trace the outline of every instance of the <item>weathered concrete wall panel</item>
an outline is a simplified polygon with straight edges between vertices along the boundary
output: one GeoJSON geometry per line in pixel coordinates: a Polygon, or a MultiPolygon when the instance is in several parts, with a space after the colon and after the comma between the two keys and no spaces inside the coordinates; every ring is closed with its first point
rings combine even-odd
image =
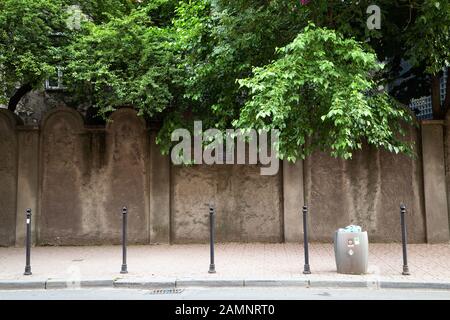
{"type": "Polygon", "coordinates": [[[9,246],[14,245],[15,239],[16,202],[17,182],[17,145],[16,120],[12,114],[7,111],[0,110],[0,150],[1,154],[0,163],[0,246],[9,246]]]}
{"type": "MultiPolygon", "coordinates": [[[[399,221],[399,205],[404,202],[408,210],[408,220],[409,242],[425,242],[425,226],[423,208],[424,197],[422,189],[421,158],[412,159],[404,155],[397,155],[367,147],[361,151],[355,153],[352,160],[334,159],[322,153],[316,153],[306,160],[306,178],[305,183],[307,202],[310,208],[310,240],[315,241],[322,241],[331,242],[335,230],[350,224],[360,225],[369,232],[370,241],[379,242],[400,241],[401,237],[399,221]]],[[[416,146],[420,146],[416,130],[411,130],[411,138],[417,142],[416,146]]]]}
{"type": "Polygon", "coordinates": [[[209,238],[209,220],[207,203],[213,202],[217,207],[216,228],[217,241],[246,242],[281,242],[283,238],[282,233],[282,189],[280,175],[270,176],[260,176],[260,167],[247,165],[218,165],[214,166],[199,165],[190,167],[172,166],[172,239],[174,243],[207,242],[209,238]]]}
{"type": "Polygon", "coordinates": [[[284,238],[285,242],[303,242],[303,231],[302,208],[305,204],[304,195],[303,160],[299,159],[295,164],[291,163],[286,160],[283,163],[283,179],[284,217],[283,221],[284,227],[284,238]]]}
{"type": "MultiPolygon", "coordinates": [[[[80,240],[78,232],[82,230],[83,221],[82,200],[81,188],[87,164],[83,155],[84,148],[83,143],[84,125],[81,117],[73,110],[64,108],[56,110],[48,114],[43,124],[41,140],[41,192],[41,209],[38,219],[39,231],[38,240],[40,244],[71,244],[80,240]]],[[[89,237],[88,233],[84,236],[89,237]]]]}
{"type": "Polygon", "coordinates": [[[170,157],[166,155],[162,155],[156,142],[156,132],[152,132],[150,142],[150,164],[149,162],[150,172],[149,176],[150,192],[149,198],[150,204],[150,241],[152,244],[161,243],[170,244],[170,216],[171,205],[170,201],[171,197],[171,179],[170,175],[171,169],[171,161],[170,157]]]}
{"type": "MultiPolygon", "coordinates": [[[[17,198],[16,235],[15,244],[18,246],[24,246],[26,239],[26,210],[31,207],[32,210],[31,228],[34,231],[36,230],[36,217],[38,217],[39,189],[39,129],[35,126],[21,126],[18,131],[18,159],[17,198]]],[[[32,233],[32,243],[36,243],[36,232],[32,233]]]]}
{"type": "Polygon", "coordinates": [[[431,120],[422,122],[422,139],[424,162],[423,160],[424,172],[424,182],[425,208],[427,232],[427,243],[440,243],[450,241],[447,196],[445,172],[445,157],[444,134],[444,121],[431,120]]]}
{"type": "Polygon", "coordinates": [[[40,244],[62,244],[67,245],[120,243],[122,228],[122,206],[128,206],[128,237],[130,243],[149,243],[148,214],[146,159],[148,147],[144,120],[137,117],[136,112],[130,109],[122,109],[113,113],[107,128],[85,128],[81,117],[74,111],[61,107],[49,114],[44,123],[41,143],[42,149],[42,166],[41,170],[42,190],[42,199],[39,224],[40,230],[38,240],[40,244]]]}
{"type": "Polygon", "coordinates": [[[115,239],[120,239],[122,218],[119,209],[126,205],[128,209],[128,238],[131,243],[149,243],[149,206],[147,201],[148,197],[146,160],[148,156],[147,135],[145,124],[142,118],[138,118],[135,111],[130,109],[120,109],[113,114],[108,125],[106,138],[107,146],[107,173],[104,177],[104,182],[107,187],[103,200],[103,219],[109,234],[115,239]]]}

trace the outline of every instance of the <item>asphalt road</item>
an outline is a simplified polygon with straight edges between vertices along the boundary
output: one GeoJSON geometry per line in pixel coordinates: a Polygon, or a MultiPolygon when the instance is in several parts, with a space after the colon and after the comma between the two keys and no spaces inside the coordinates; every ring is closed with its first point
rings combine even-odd
{"type": "Polygon", "coordinates": [[[196,288],[176,289],[180,292],[175,292],[168,290],[111,289],[104,288],[100,289],[72,289],[50,290],[10,290],[0,291],[0,300],[450,300],[450,291],[438,290],[375,289],[338,289],[316,288],[196,288]]]}

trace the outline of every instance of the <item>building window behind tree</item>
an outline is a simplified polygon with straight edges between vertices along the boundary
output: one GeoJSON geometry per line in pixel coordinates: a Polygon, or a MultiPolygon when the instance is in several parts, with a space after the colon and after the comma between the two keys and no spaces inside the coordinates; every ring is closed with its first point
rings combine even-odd
{"type": "Polygon", "coordinates": [[[61,90],[65,89],[63,81],[63,70],[61,67],[57,67],[57,71],[56,74],[45,81],[45,89],[48,90],[61,90]]]}

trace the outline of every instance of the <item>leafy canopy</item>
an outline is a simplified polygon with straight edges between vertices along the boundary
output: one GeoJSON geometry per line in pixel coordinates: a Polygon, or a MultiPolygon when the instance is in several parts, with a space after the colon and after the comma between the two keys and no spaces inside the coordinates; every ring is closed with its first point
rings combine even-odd
{"type": "Polygon", "coordinates": [[[44,79],[55,73],[55,66],[62,56],[62,48],[67,41],[63,33],[66,29],[66,13],[63,8],[64,1],[60,0],[1,0],[0,5],[0,103],[7,103],[16,86],[27,83],[38,89],[41,85],[44,79]]]}
{"type": "Polygon", "coordinates": [[[384,91],[379,91],[377,82],[373,78],[374,74],[382,69],[374,54],[363,50],[362,45],[354,40],[345,38],[334,31],[310,25],[290,44],[278,50],[280,57],[271,64],[253,70],[253,76],[239,80],[241,86],[247,88],[250,96],[241,113],[239,120],[234,122],[237,127],[264,129],[266,130],[277,129],[281,131],[279,147],[280,157],[291,160],[308,155],[315,149],[330,150],[332,155],[350,159],[353,150],[361,149],[364,138],[369,144],[396,152],[410,151],[409,146],[396,138],[396,133],[401,131],[400,121],[411,121],[411,117],[407,111],[396,107],[391,98],[384,91]]]}
{"type": "Polygon", "coordinates": [[[71,93],[89,101],[104,115],[123,105],[133,105],[142,116],[162,123],[158,139],[163,151],[167,152],[171,147],[170,134],[174,128],[192,127],[193,120],[203,120],[205,127],[227,128],[234,126],[281,129],[280,156],[292,160],[307,155],[315,149],[326,150],[333,155],[347,158],[365,142],[395,152],[407,152],[411,149],[399,139],[402,122],[410,122],[411,118],[382,87],[403,73],[402,64],[406,57],[415,65],[420,77],[429,82],[425,72],[435,74],[449,62],[449,25],[450,9],[448,1],[426,0],[422,1],[382,0],[376,1],[382,10],[382,29],[368,31],[366,9],[373,1],[310,0],[307,4],[292,0],[140,0],[2,0],[0,4],[0,97],[5,103],[20,85],[28,83],[37,88],[60,65],[65,67],[67,85],[71,93]],[[67,28],[67,6],[78,5],[86,16],[79,29],[67,28]]]}
{"type": "Polygon", "coordinates": [[[406,35],[406,39],[408,47],[408,55],[412,63],[416,65],[425,65],[428,73],[435,74],[439,73],[443,67],[450,65],[450,1],[425,0],[419,5],[416,22],[412,27],[410,32],[406,35]]]}
{"type": "Polygon", "coordinates": [[[157,27],[149,16],[155,7],[149,5],[142,8],[136,9],[121,19],[112,17],[107,23],[97,24],[90,22],[85,22],[83,33],[68,49],[70,59],[66,69],[71,76],[72,88],[82,88],[83,92],[91,92],[96,107],[103,113],[108,113],[118,106],[130,105],[135,107],[141,115],[152,116],[163,111],[170,103],[173,98],[170,87],[176,73],[175,58],[173,49],[175,40],[174,36],[168,29],[157,27]]]}
{"type": "Polygon", "coordinates": [[[0,103],[5,104],[15,95],[16,89],[24,86],[28,87],[23,94],[32,89],[37,89],[41,88],[45,80],[55,75],[58,67],[63,65],[72,58],[67,53],[67,47],[79,39],[78,30],[74,30],[70,25],[70,21],[74,19],[70,9],[74,6],[80,7],[87,18],[94,23],[100,24],[108,22],[112,17],[126,17],[133,8],[141,4],[133,0],[4,0],[0,0],[0,103]]]}

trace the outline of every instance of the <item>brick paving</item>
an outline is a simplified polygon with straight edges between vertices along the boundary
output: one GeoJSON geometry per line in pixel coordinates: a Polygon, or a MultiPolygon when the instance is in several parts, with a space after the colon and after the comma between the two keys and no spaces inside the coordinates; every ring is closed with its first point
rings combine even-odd
{"type": "Polygon", "coordinates": [[[412,244],[408,246],[408,259],[411,275],[406,277],[401,275],[402,267],[402,251],[401,244],[370,244],[369,263],[369,273],[363,276],[337,274],[332,244],[310,244],[310,263],[312,275],[303,275],[303,246],[299,244],[266,244],[254,243],[246,244],[229,243],[216,245],[216,274],[208,274],[209,262],[209,245],[166,245],[132,246],[128,247],[128,275],[119,274],[121,263],[121,246],[53,247],[32,247],[32,276],[23,276],[25,257],[24,248],[0,248],[0,280],[35,279],[49,278],[56,279],[68,279],[76,272],[83,279],[116,279],[121,278],[188,279],[243,280],[256,279],[260,280],[305,279],[312,277],[327,280],[349,280],[353,279],[407,281],[441,281],[450,282],[450,244],[412,244]]]}

